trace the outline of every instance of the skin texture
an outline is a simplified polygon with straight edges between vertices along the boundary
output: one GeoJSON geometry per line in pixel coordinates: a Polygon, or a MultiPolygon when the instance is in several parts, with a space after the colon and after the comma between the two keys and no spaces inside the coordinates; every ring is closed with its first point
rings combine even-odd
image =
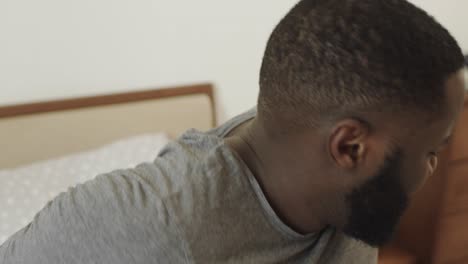
{"type": "Polygon", "coordinates": [[[286,124],[266,124],[261,115],[234,129],[225,141],[249,167],[260,184],[272,207],[283,221],[296,231],[304,234],[318,232],[329,225],[373,246],[380,246],[388,241],[412,193],[416,191],[434,171],[437,166],[437,154],[447,143],[463,106],[464,90],[464,79],[461,71],[449,76],[443,88],[445,92],[445,104],[441,106],[438,113],[430,113],[418,110],[410,113],[364,113],[359,117],[344,117],[322,124],[317,128],[312,128],[290,134],[276,134],[271,132],[271,127],[288,125],[286,124]]]}

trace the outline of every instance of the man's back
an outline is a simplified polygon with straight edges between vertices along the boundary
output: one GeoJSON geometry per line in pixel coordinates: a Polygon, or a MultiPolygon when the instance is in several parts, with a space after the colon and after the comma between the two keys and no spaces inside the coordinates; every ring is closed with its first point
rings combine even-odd
{"type": "Polygon", "coordinates": [[[37,215],[32,223],[16,234],[0,247],[0,257],[1,263],[214,263],[376,263],[376,250],[344,236],[330,228],[318,233],[305,236],[298,234],[283,223],[270,206],[254,176],[238,156],[224,143],[223,138],[235,127],[254,116],[255,112],[251,111],[208,133],[191,130],[164,148],[154,162],[142,164],[133,169],[121,170],[98,176],[93,180],[63,193],[51,202],[37,215]]]}

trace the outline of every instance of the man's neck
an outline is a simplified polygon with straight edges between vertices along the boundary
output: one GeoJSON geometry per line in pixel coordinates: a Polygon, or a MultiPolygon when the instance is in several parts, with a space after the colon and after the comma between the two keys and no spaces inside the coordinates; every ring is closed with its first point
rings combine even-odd
{"type": "MultiPolygon", "coordinates": [[[[317,232],[324,228],[326,224],[321,222],[319,217],[320,213],[320,198],[316,200],[317,206],[313,205],[303,197],[304,193],[302,193],[295,187],[295,173],[294,168],[288,168],[288,157],[284,157],[287,152],[281,152],[281,146],[276,142],[270,142],[257,120],[253,119],[235,129],[226,140],[226,143],[236,152],[249,168],[260,185],[270,205],[281,219],[294,230],[303,234],[317,232]]],[[[309,191],[314,194],[314,189],[309,191]]]]}

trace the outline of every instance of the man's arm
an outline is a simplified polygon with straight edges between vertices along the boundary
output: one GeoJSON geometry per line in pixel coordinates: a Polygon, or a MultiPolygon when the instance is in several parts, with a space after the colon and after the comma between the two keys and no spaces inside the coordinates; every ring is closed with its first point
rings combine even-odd
{"type": "Polygon", "coordinates": [[[144,182],[139,175],[130,171],[117,171],[110,174],[102,175],[91,181],[71,189],[67,192],[61,194],[49,203],[39,212],[31,223],[14,235],[0,247],[0,264],[42,264],[65,263],[70,264],[77,263],[153,263],[156,259],[160,263],[186,263],[185,253],[181,246],[180,238],[171,230],[176,230],[170,218],[164,205],[144,182]]]}

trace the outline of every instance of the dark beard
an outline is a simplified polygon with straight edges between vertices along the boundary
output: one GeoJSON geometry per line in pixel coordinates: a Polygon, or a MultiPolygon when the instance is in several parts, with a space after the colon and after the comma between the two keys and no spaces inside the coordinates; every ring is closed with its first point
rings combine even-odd
{"type": "Polygon", "coordinates": [[[400,180],[402,152],[398,151],[392,155],[388,156],[383,166],[376,175],[346,196],[346,200],[350,209],[350,214],[346,225],[343,231],[349,236],[362,241],[371,246],[376,247],[382,246],[391,240],[400,219],[408,204],[408,196],[404,191],[400,180]]]}

